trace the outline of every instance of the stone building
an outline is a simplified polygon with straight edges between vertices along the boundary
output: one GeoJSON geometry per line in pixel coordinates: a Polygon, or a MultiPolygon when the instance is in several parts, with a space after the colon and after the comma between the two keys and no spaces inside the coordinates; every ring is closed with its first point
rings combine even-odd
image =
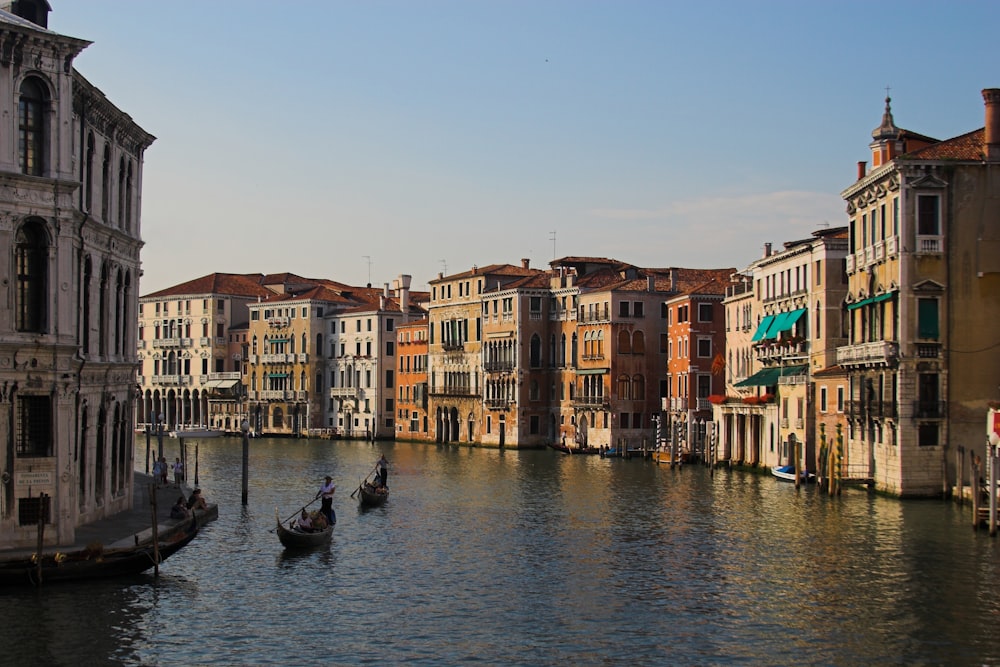
{"type": "Polygon", "coordinates": [[[48,30],[49,4],[43,0],[0,1],[0,113],[10,131],[0,132],[0,246],[9,250],[0,257],[3,297],[0,301],[0,441],[4,442],[0,466],[0,547],[25,547],[37,544],[39,523],[44,524],[46,545],[72,544],[77,526],[131,508],[134,445],[132,404],[135,393],[137,299],[140,270],[140,209],[144,152],[155,140],[73,67],[74,58],[91,43],[48,30]]]}
{"type": "Polygon", "coordinates": [[[846,268],[849,281],[845,309],[850,339],[837,352],[837,362],[846,372],[847,388],[844,465],[873,481],[878,490],[901,496],[939,496],[968,474],[955,466],[957,449],[984,457],[983,420],[1000,384],[1000,354],[995,325],[1000,305],[1000,88],[981,91],[985,106],[985,127],[941,141],[897,127],[887,97],[883,117],[870,145],[872,166],[859,162],[856,182],[842,192],[848,210],[850,235],[846,268]]]}

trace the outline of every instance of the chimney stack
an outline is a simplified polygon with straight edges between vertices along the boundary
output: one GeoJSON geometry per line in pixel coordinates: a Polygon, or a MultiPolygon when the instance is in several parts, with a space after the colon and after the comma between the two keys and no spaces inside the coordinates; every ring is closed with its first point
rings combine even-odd
{"type": "Polygon", "coordinates": [[[647,275],[647,292],[655,292],[655,279],[653,275],[647,275]]]}
{"type": "Polygon", "coordinates": [[[772,253],[772,243],[767,241],[764,245],[764,258],[770,257],[772,253]]]}
{"type": "Polygon", "coordinates": [[[522,258],[521,261],[521,265],[523,269],[529,269],[530,267],[530,259],[528,258],[522,258]]]}
{"type": "Polygon", "coordinates": [[[994,88],[981,90],[985,105],[985,126],[983,151],[987,162],[993,162],[1000,161],[1000,89],[994,88]]]}
{"type": "Polygon", "coordinates": [[[866,168],[867,164],[866,161],[858,161],[857,166],[857,180],[860,180],[864,178],[866,174],[866,168]]]}

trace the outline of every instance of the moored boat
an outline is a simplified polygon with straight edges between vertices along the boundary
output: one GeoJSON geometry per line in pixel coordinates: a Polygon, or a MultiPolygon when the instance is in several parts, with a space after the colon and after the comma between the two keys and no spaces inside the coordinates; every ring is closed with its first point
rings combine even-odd
{"type": "MultiPolygon", "coordinates": [[[[795,465],[786,465],[784,466],[775,466],[771,468],[772,475],[779,479],[784,481],[795,482],[795,465]]],[[[803,470],[800,473],[800,479],[804,482],[814,482],[816,478],[815,474],[803,470]]]]}
{"type": "Polygon", "coordinates": [[[43,584],[109,578],[139,574],[156,566],[191,542],[198,533],[198,522],[193,517],[184,528],[175,532],[167,539],[155,544],[148,542],[138,546],[105,550],[99,544],[81,550],[63,553],[42,554],[40,564],[37,554],[18,559],[0,560],[0,586],[37,585],[43,584]]]}

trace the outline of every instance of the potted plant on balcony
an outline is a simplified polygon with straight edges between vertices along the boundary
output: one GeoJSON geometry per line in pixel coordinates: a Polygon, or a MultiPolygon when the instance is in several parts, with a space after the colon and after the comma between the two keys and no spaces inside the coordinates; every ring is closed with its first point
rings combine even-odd
{"type": "Polygon", "coordinates": [[[720,405],[726,403],[728,397],[726,395],[712,394],[707,397],[709,402],[715,405],[720,405]]]}

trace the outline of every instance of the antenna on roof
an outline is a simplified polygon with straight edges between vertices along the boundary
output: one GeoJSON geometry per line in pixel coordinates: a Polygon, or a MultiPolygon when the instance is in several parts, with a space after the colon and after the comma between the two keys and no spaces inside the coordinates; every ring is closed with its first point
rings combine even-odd
{"type": "Polygon", "coordinates": [[[442,264],[443,270],[443,274],[447,276],[447,263],[445,259],[442,259],[438,261],[442,264]]]}
{"type": "Polygon", "coordinates": [[[363,256],[363,258],[367,260],[368,270],[368,279],[367,283],[370,288],[372,282],[371,273],[371,269],[373,262],[371,256],[363,256]]]}
{"type": "Polygon", "coordinates": [[[552,256],[553,260],[556,259],[556,231],[551,231],[549,237],[552,242],[553,250],[553,254],[552,256]]]}

